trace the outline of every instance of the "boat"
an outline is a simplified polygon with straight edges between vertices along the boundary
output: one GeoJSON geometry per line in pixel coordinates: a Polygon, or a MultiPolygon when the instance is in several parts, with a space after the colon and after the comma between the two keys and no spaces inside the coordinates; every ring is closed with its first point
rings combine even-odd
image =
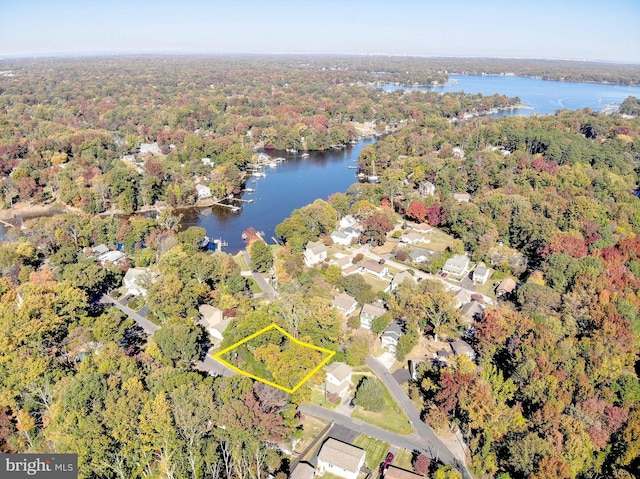
{"type": "Polygon", "coordinates": [[[309,153],[304,153],[300,156],[303,158],[308,158],[310,156],[309,153]]]}
{"type": "Polygon", "coordinates": [[[252,173],[252,175],[255,177],[266,177],[266,174],[264,172],[257,171],[252,173]]]}
{"type": "Polygon", "coordinates": [[[274,161],[270,161],[268,164],[269,167],[271,168],[275,168],[277,165],[278,164],[274,161]]]}
{"type": "Polygon", "coordinates": [[[356,165],[348,165],[347,167],[350,169],[357,169],[360,168],[356,165]]]}
{"type": "Polygon", "coordinates": [[[246,188],[245,187],[244,192],[249,193],[254,193],[256,190],[252,188],[246,188]]]}

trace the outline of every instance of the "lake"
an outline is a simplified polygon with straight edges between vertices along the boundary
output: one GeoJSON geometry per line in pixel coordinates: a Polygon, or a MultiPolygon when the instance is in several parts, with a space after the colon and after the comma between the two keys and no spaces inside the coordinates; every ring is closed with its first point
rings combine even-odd
{"type": "Polygon", "coordinates": [[[443,93],[463,91],[472,94],[481,93],[485,96],[490,96],[496,93],[510,97],[519,97],[523,105],[527,105],[531,108],[502,111],[492,116],[505,116],[512,115],[525,116],[533,114],[552,114],[561,109],[577,110],[588,107],[595,111],[617,108],[623,100],[630,96],[640,97],[640,87],[590,83],[574,83],[513,76],[485,76],[451,75],[449,81],[443,87],[402,87],[395,85],[385,85],[382,90],[389,91],[400,89],[409,90],[435,91],[443,93]]]}

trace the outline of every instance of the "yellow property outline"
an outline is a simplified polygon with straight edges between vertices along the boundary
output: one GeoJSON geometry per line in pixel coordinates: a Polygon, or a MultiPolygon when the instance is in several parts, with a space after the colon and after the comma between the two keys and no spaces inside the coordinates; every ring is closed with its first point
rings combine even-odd
{"type": "Polygon", "coordinates": [[[295,338],[285,330],[274,323],[260,330],[255,333],[215,354],[213,357],[218,361],[238,373],[271,386],[289,393],[293,393],[298,389],[326,364],[336,353],[336,352],[301,341],[295,338]],[[288,388],[242,370],[223,359],[222,355],[232,350],[258,336],[272,329],[275,329],[295,343],[300,345],[306,347],[328,354],[326,358],[297,384],[292,388],[288,388]]]}

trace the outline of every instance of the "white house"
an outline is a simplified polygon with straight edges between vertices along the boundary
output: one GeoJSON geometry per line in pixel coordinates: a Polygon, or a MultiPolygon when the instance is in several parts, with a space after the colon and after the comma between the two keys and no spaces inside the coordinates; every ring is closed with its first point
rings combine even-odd
{"type": "Polygon", "coordinates": [[[346,317],[353,313],[356,309],[358,303],[354,298],[349,295],[345,293],[342,293],[336,297],[333,302],[332,305],[342,313],[346,317]]]}
{"type": "Polygon", "coordinates": [[[360,470],[364,464],[365,458],[365,451],[355,446],[337,440],[333,438],[329,438],[323,444],[317,457],[317,475],[322,475],[326,472],[347,479],[357,479],[360,470]]]}
{"type": "Polygon", "coordinates": [[[489,268],[479,266],[477,267],[476,267],[473,273],[473,277],[472,278],[474,282],[478,283],[485,284],[486,282],[489,278],[491,271],[489,268]]]}
{"type": "Polygon", "coordinates": [[[373,303],[365,304],[362,308],[360,315],[360,324],[361,328],[367,329],[371,329],[372,324],[373,320],[385,314],[386,310],[382,302],[373,303]]]}
{"type": "Polygon", "coordinates": [[[405,234],[400,237],[400,241],[403,243],[408,244],[423,243],[428,244],[431,240],[425,238],[421,235],[413,231],[409,231],[411,232],[405,234]]]}
{"type": "Polygon", "coordinates": [[[343,397],[348,392],[349,388],[352,384],[351,380],[352,376],[352,368],[343,362],[335,362],[326,367],[326,378],[325,385],[327,392],[343,397]]]}
{"type": "Polygon", "coordinates": [[[400,324],[396,322],[392,322],[389,326],[383,333],[381,339],[381,344],[382,348],[390,352],[395,353],[399,340],[402,335],[402,329],[400,324]]]}
{"type": "Polygon", "coordinates": [[[431,196],[435,195],[436,189],[435,185],[429,181],[424,181],[426,182],[421,183],[418,188],[418,194],[419,194],[424,197],[425,196],[431,196]]]}
{"type": "Polygon", "coordinates": [[[465,255],[454,255],[447,260],[442,268],[443,272],[456,276],[464,276],[468,273],[469,267],[469,258],[465,255]]]}
{"type": "Polygon", "coordinates": [[[426,262],[429,257],[431,253],[429,250],[428,250],[417,248],[418,249],[413,249],[408,255],[411,260],[415,262],[426,262]]]}
{"type": "Polygon", "coordinates": [[[345,229],[349,227],[353,227],[357,222],[357,220],[351,215],[347,215],[340,219],[339,226],[341,229],[345,229]]]}
{"type": "Polygon", "coordinates": [[[459,202],[464,202],[466,203],[470,202],[471,197],[469,193],[463,192],[465,193],[454,193],[453,196],[454,200],[458,201],[459,202]]]}
{"type": "Polygon", "coordinates": [[[198,322],[200,324],[206,329],[212,339],[219,341],[223,341],[223,333],[229,325],[231,321],[230,319],[226,320],[224,319],[222,310],[207,304],[201,304],[198,309],[200,314],[200,318],[198,322]]]}
{"type": "Polygon", "coordinates": [[[146,296],[148,287],[155,277],[148,268],[129,268],[124,276],[123,281],[124,286],[127,290],[127,294],[136,296],[137,295],[146,296]]]}
{"type": "Polygon", "coordinates": [[[197,196],[197,199],[200,200],[212,197],[212,193],[210,188],[205,185],[199,184],[198,183],[195,187],[197,196]]]}
{"type": "Polygon", "coordinates": [[[415,283],[415,279],[413,275],[406,271],[402,271],[394,275],[390,285],[391,291],[395,291],[399,285],[403,283],[405,280],[410,281],[415,283]]]}
{"type": "Polygon", "coordinates": [[[206,157],[207,158],[202,158],[201,161],[204,165],[211,166],[213,165],[213,163],[210,158],[206,157]]]}
{"type": "Polygon", "coordinates": [[[344,229],[344,233],[348,235],[352,238],[356,240],[361,236],[362,232],[361,228],[355,227],[348,227],[344,229]]]}
{"type": "Polygon", "coordinates": [[[450,343],[452,349],[455,355],[458,356],[464,354],[468,356],[472,361],[475,359],[476,355],[475,351],[469,344],[462,340],[457,340],[450,343]]]}
{"type": "Polygon", "coordinates": [[[102,254],[97,257],[97,261],[103,266],[107,263],[113,263],[111,264],[121,265],[125,262],[126,258],[125,254],[119,251],[112,251],[110,250],[102,254]]]}
{"type": "Polygon", "coordinates": [[[388,267],[384,266],[384,265],[372,260],[367,260],[360,265],[364,272],[370,273],[381,279],[383,279],[387,276],[388,272],[388,267]]]}
{"type": "Polygon", "coordinates": [[[327,249],[325,245],[321,242],[313,242],[309,241],[306,246],[304,254],[304,260],[306,265],[310,267],[315,265],[321,262],[327,258],[327,249]]]}
{"type": "Polygon", "coordinates": [[[352,240],[352,236],[346,233],[347,232],[337,231],[333,231],[331,234],[331,238],[334,244],[337,244],[347,246],[351,244],[352,240]]]}

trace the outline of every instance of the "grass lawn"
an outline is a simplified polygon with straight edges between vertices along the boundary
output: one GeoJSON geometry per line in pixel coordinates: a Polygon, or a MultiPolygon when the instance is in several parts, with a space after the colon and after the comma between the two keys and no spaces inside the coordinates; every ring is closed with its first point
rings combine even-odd
{"type": "MultiPolygon", "coordinates": [[[[352,413],[351,417],[355,418],[398,434],[411,434],[412,428],[403,410],[397,404],[385,386],[383,386],[384,390],[384,396],[385,406],[382,412],[374,412],[365,410],[360,406],[356,406],[352,413]]],[[[352,374],[352,382],[357,385],[364,374],[352,374]]]]}
{"type": "Polygon", "coordinates": [[[371,274],[363,274],[362,277],[366,283],[372,286],[374,292],[378,293],[382,291],[389,286],[389,281],[379,279],[371,274]]]}
{"type": "Polygon", "coordinates": [[[247,277],[247,283],[252,293],[256,294],[262,292],[262,290],[257,283],[252,277],[247,277]]]}
{"type": "Polygon", "coordinates": [[[496,297],[495,291],[495,287],[499,284],[499,281],[494,283],[490,278],[485,284],[476,283],[476,291],[480,294],[482,294],[495,299],[496,297]]]}
{"type": "MultiPolygon", "coordinates": [[[[302,451],[313,441],[326,425],[326,423],[316,418],[309,416],[305,416],[303,423],[303,430],[302,437],[300,443],[296,447],[296,451],[302,451]]],[[[314,451],[310,451],[311,453],[314,451]]]]}
{"type": "Polygon", "coordinates": [[[239,251],[239,253],[234,256],[233,255],[233,259],[240,267],[242,272],[243,271],[251,271],[251,269],[245,258],[243,253],[239,251]]]}
{"type": "Polygon", "coordinates": [[[424,236],[431,241],[427,244],[423,246],[426,248],[436,251],[441,252],[445,250],[452,242],[453,238],[445,233],[438,229],[434,229],[432,233],[424,236]]]}
{"type": "Polygon", "coordinates": [[[312,403],[329,409],[333,409],[337,408],[338,404],[327,401],[325,401],[325,395],[323,390],[319,388],[314,388],[312,392],[311,399],[312,403]]]}
{"type": "Polygon", "coordinates": [[[381,463],[389,450],[389,444],[362,434],[355,438],[353,443],[354,445],[363,449],[366,451],[365,463],[367,468],[376,473],[381,463]]]}
{"type": "Polygon", "coordinates": [[[412,459],[413,453],[405,449],[399,449],[393,461],[393,465],[397,467],[411,471],[413,471],[412,459]]]}

